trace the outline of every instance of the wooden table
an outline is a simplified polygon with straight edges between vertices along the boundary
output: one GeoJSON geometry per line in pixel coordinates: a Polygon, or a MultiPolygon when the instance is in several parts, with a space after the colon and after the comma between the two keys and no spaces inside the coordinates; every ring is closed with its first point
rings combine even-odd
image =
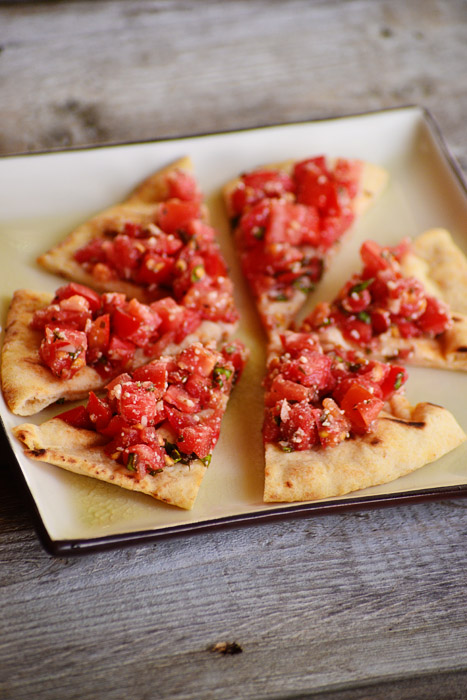
{"type": "MultiPolygon", "coordinates": [[[[73,558],[53,558],[44,552],[34,532],[31,511],[6,464],[2,464],[3,484],[0,496],[0,696],[3,700],[209,698],[451,699],[467,697],[466,500],[458,499],[243,527],[73,558]]],[[[214,131],[358,112],[409,103],[421,103],[432,111],[462,167],[467,171],[467,6],[464,0],[406,0],[254,1],[118,0],[114,2],[4,3],[0,6],[0,150],[1,154],[214,131]]]]}

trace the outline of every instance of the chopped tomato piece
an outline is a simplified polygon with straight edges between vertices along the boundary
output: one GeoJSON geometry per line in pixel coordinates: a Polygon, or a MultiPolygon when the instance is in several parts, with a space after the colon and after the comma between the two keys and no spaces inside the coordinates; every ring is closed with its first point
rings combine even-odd
{"type": "Polygon", "coordinates": [[[86,429],[91,430],[94,426],[90,419],[85,406],[81,405],[59,414],[56,417],[62,420],[72,426],[79,429],[86,429]]]}
{"type": "Polygon", "coordinates": [[[200,207],[198,202],[194,201],[185,201],[173,199],[163,203],[158,214],[157,223],[164,232],[169,233],[173,233],[183,228],[192,220],[200,217],[200,207]]]}
{"type": "Polygon", "coordinates": [[[87,338],[85,333],[72,329],[49,325],[45,327],[45,335],[40,346],[40,355],[41,359],[51,370],[55,375],[61,379],[68,379],[75,375],[86,363],[87,338]]]}
{"type": "Polygon", "coordinates": [[[101,308],[101,298],[98,293],[86,286],[78,283],[72,282],[57,289],[55,296],[56,300],[59,301],[75,296],[79,296],[84,297],[88,303],[91,311],[96,312],[101,308]]]}
{"type": "Polygon", "coordinates": [[[186,454],[190,454],[194,453],[198,458],[203,459],[207,457],[211,452],[217,437],[210,426],[187,426],[181,429],[176,441],[177,447],[186,454]]]}
{"type": "Polygon", "coordinates": [[[108,403],[100,399],[94,392],[90,392],[88,402],[86,408],[90,419],[94,425],[96,430],[100,431],[107,426],[112,416],[112,412],[108,403]]]}

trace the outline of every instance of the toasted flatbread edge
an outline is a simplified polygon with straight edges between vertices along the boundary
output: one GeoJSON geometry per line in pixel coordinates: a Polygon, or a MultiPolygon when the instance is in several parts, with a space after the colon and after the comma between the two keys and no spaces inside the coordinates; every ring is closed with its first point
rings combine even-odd
{"type": "MultiPolygon", "coordinates": [[[[419,337],[406,339],[385,334],[380,337],[380,348],[372,350],[371,357],[385,360],[391,357],[397,357],[399,351],[409,349],[412,353],[402,361],[406,365],[463,371],[467,371],[467,314],[462,312],[467,311],[467,259],[463,252],[455,245],[449,232],[444,229],[430,229],[413,240],[413,251],[404,256],[402,260],[401,268],[403,275],[416,277],[422,284],[428,293],[447,303],[451,310],[452,325],[447,331],[433,338],[419,337]],[[443,271],[442,276],[438,265],[443,271]]],[[[317,332],[323,345],[359,348],[357,344],[349,343],[337,327],[319,329],[317,332]]]]}
{"type": "Polygon", "coordinates": [[[265,472],[264,501],[271,502],[311,501],[339,496],[369,487],[388,483],[414,471],[450,452],[467,439],[463,431],[449,411],[432,403],[419,403],[403,417],[383,412],[377,422],[374,432],[365,436],[347,440],[332,448],[285,453],[276,445],[267,443],[265,453],[265,472]]]}
{"type": "Polygon", "coordinates": [[[92,431],[74,428],[58,418],[53,418],[40,426],[26,423],[13,428],[14,436],[25,446],[25,455],[32,459],[48,463],[78,474],[91,477],[133,491],[142,493],[169,504],[185,509],[190,510],[193,506],[207,468],[201,461],[197,460],[188,465],[176,464],[153,476],[147,475],[139,481],[125,473],[125,468],[106,455],[103,449],[105,438],[99,434],[92,431]]]}
{"type": "Polygon", "coordinates": [[[102,237],[109,223],[117,225],[121,222],[132,221],[145,224],[154,221],[157,210],[167,194],[166,177],[170,172],[181,169],[192,172],[191,158],[183,157],[153,174],[140,183],[124,201],[101,211],[74,229],[59,243],[37,258],[38,264],[50,272],[91,287],[99,291],[120,292],[126,294],[128,298],[136,298],[140,301],[147,302],[152,300],[144,288],[128,281],[115,279],[107,280],[98,280],[73,259],[74,253],[95,238],[102,237]]]}
{"type": "MultiPolygon", "coordinates": [[[[42,333],[31,329],[29,325],[35,311],[48,305],[52,301],[53,295],[49,293],[36,292],[29,290],[18,290],[14,293],[7,317],[5,335],[2,349],[1,380],[4,397],[10,410],[17,415],[24,416],[32,415],[60,399],[69,401],[82,399],[88,396],[89,391],[99,391],[110,379],[103,379],[96,370],[89,366],[83,367],[72,379],[62,380],[54,376],[50,370],[41,363],[39,352],[42,333]]],[[[186,336],[180,344],[170,344],[164,350],[164,355],[173,355],[197,340],[204,343],[211,341],[219,342],[231,336],[237,324],[216,323],[209,321],[203,321],[193,333],[186,336]]],[[[131,370],[154,359],[137,350],[131,370]]]]}

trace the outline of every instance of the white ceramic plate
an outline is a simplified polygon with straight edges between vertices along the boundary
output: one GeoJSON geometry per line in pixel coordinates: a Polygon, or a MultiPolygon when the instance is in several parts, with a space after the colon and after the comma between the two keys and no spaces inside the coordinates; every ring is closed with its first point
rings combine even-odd
{"type": "MultiPolygon", "coordinates": [[[[219,442],[193,511],[187,512],[157,502],[150,498],[25,458],[17,442],[9,435],[12,426],[25,421],[10,414],[1,398],[0,414],[19,468],[32,498],[39,518],[38,531],[46,548],[53,553],[88,550],[133,541],[139,542],[174,533],[191,533],[207,527],[286,515],[318,513],[330,509],[467,493],[467,447],[466,443],[442,459],[392,483],[331,500],[302,504],[265,505],[262,501],[263,473],[261,436],[262,408],[261,380],[264,367],[264,338],[238,267],[220,197],[220,186],[238,173],[261,164],[324,153],[332,156],[357,157],[380,164],[390,170],[390,186],[348,239],[310,303],[334,295],[343,280],[358,266],[358,249],[364,239],[373,238],[384,244],[393,244],[404,236],[415,236],[432,227],[448,227],[460,248],[467,249],[467,189],[430,116],[421,108],[410,107],[356,116],[173,140],[0,158],[0,238],[1,244],[0,283],[3,324],[12,292],[21,287],[53,291],[63,282],[39,269],[34,259],[64,236],[77,224],[107,206],[119,201],[144,177],[182,155],[191,156],[198,181],[208,198],[234,282],[242,323],[239,335],[251,349],[251,361],[231,400],[219,442]]],[[[467,374],[412,368],[406,391],[411,402],[428,400],[448,407],[467,431],[467,374]]],[[[33,420],[40,422],[53,414],[53,408],[33,420]]]]}

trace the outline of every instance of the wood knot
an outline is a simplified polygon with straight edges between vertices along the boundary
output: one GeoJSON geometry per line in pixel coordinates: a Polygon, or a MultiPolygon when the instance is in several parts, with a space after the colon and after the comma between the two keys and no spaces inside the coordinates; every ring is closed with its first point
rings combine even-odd
{"type": "Polygon", "coordinates": [[[243,649],[237,642],[219,642],[209,647],[209,651],[212,653],[217,653],[221,655],[233,655],[237,654],[242,653],[243,649]]]}

